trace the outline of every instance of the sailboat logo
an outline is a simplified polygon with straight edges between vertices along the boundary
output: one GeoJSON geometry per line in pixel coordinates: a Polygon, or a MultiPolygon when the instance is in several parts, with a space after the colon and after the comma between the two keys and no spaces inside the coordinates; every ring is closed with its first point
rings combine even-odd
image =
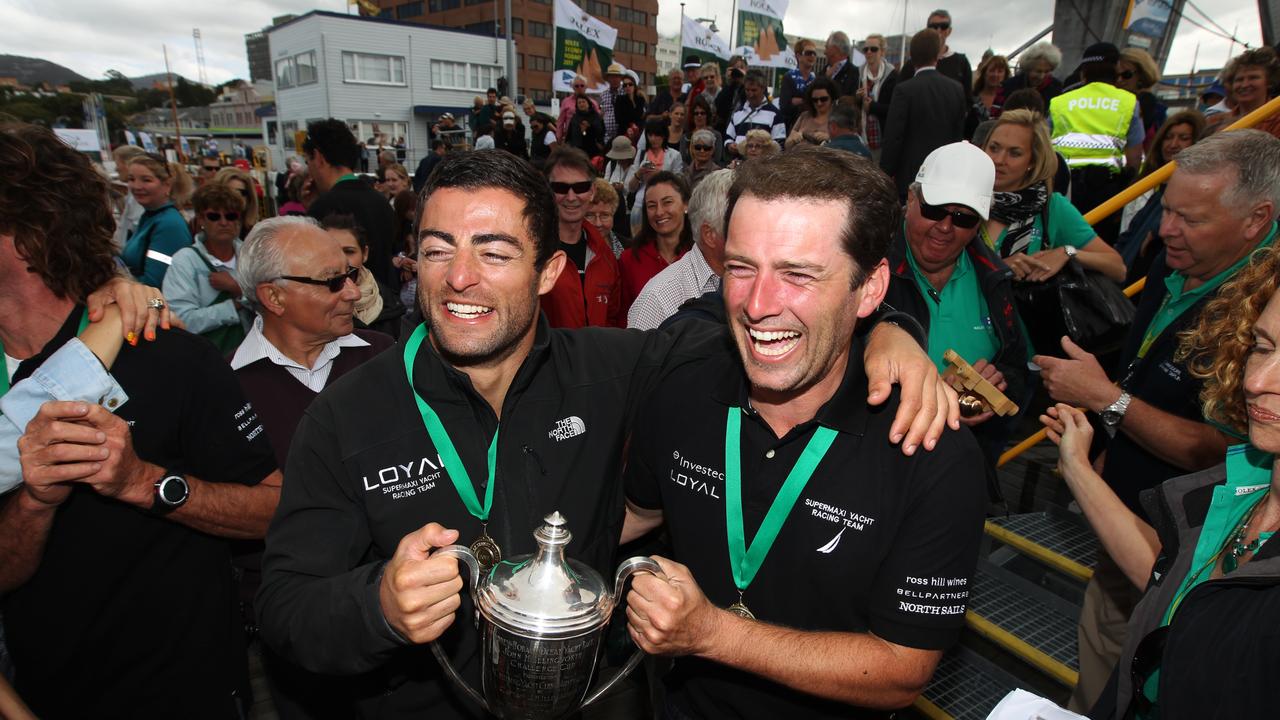
{"type": "Polygon", "coordinates": [[[848,529],[847,525],[840,530],[840,532],[824,545],[817,549],[818,552],[825,554],[831,554],[837,547],[843,534],[848,529]]]}

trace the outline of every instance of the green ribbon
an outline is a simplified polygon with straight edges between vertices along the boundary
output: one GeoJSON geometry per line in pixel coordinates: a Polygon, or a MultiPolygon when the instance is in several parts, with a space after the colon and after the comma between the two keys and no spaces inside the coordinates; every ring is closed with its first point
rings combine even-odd
{"type": "Polygon", "coordinates": [[[488,522],[493,500],[498,432],[495,432],[487,451],[488,479],[485,489],[484,503],[482,507],[473,484],[449,435],[438,416],[415,389],[413,382],[413,365],[421,345],[428,335],[427,325],[423,322],[415,329],[405,345],[403,357],[408,381],[427,431],[435,446],[457,492],[469,513],[482,522],[488,522]]]}
{"type": "Polygon", "coordinates": [[[773,501],[749,548],[746,544],[742,506],[740,434],[742,409],[731,406],[727,412],[725,450],[725,500],[729,556],[734,582],[739,591],[745,591],[756,575],[802,491],[834,441],[838,432],[826,427],[818,427],[802,452],[800,457],[789,473],[782,487],[773,501]]]}
{"type": "MultiPolygon", "coordinates": [[[[4,397],[10,389],[10,383],[9,374],[6,367],[5,372],[0,373],[0,397],[4,397]]],[[[76,334],[78,336],[82,334],[89,324],[88,312],[86,308],[82,314],[76,334]]],[[[0,353],[4,353],[4,347],[2,342],[0,342],[0,353]]]]}

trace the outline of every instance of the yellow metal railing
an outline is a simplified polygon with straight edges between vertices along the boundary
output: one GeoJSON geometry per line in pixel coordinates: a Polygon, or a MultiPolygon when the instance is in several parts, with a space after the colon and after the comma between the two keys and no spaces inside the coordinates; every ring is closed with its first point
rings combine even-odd
{"type": "MultiPolygon", "coordinates": [[[[1168,180],[1176,167],[1176,161],[1170,161],[1160,168],[1143,178],[1092,210],[1083,217],[1091,225],[1095,225],[1121,209],[1144,193],[1168,180]]],[[[1280,110],[1280,97],[1277,97],[1241,118],[1223,130],[1227,131],[1251,128],[1280,110]]],[[[1006,464],[1047,438],[1047,429],[1042,429],[1004,452],[998,460],[998,467],[1006,464]]],[[[1124,290],[1125,295],[1131,297],[1142,291],[1145,283],[1144,277],[1124,290]]]]}

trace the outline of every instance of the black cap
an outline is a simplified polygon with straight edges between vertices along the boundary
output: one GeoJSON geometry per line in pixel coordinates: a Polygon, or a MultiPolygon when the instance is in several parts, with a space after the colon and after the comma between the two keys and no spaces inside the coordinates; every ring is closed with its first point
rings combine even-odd
{"type": "Polygon", "coordinates": [[[1081,60],[1081,64],[1092,63],[1101,63],[1114,64],[1118,62],[1119,58],[1119,51],[1117,47],[1110,43],[1100,42],[1089,46],[1085,51],[1081,60]]]}
{"type": "Polygon", "coordinates": [[[702,63],[701,59],[696,55],[689,55],[685,57],[683,68],[688,69],[692,67],[700,67],[702,63]]]}

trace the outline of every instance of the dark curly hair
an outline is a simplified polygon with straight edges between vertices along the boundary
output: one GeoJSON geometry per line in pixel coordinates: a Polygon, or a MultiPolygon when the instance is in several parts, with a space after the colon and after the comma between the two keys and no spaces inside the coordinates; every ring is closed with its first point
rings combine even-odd
{"type": "Polygon", "coordinates": [[[12,235],[18,255],[55,295],[81,302],[93,291],[114,277],[116,272],[112,239],[116,225],[109,206],[109,186],[105,177],[94,170],[86,156],[65,144],[46,128],[24,123],[0,122],[0,229],[0,233],[12,235]]]}
{"type": "Polygon", "coordinates": [[[316,152],[320,153],[330,165],[350,169],[358,167],[360,160],[360,148],[357,140],[350,129],[343,121],[332,118],[310,122],[307,127],[307,136],[303,146],[303,153],[310,158],[316,152]]]}

